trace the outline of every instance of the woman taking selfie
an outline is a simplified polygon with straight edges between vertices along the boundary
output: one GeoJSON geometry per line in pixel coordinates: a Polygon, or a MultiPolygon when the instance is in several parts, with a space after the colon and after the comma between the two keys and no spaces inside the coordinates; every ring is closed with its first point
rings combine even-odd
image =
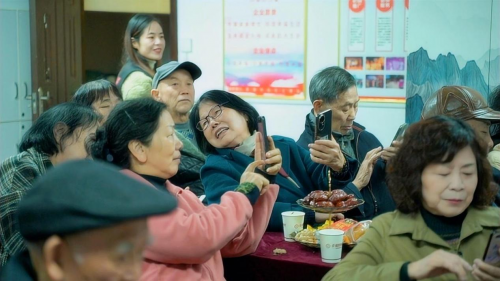
{"type": "MultiPolygon", "coordinates": [[[[201,171],[201,176],[209,204],[220,202],[222,196],[227,192],[235,188],[239,183],[239,178],[248,164],[254,162],[254,155],[259,155],[256,150],[256,135],[258,112],[251,105],[236,95],[221,90],[213,90],[203,94],[193,108],[189,119],[195,135],[195,139],[202,152],[208,155],[206,162],[201,171]]],[[[326,140],[318,141],[325,149],[320,158],[314,157],[306,150],[296,145],[294,141],[288,138],[279,136],[268,137],[270,149],[267,151],[265,163],[269,166],[265,171],[280,187],[279,195],[274,207],[268,230],[279,231],[283,229],[281,213],[285,211],[306,211],[305,222],[311,224],[317,221],[323,221],[327,218],[304,209],[295,202],[303,198],[314,190],[328,190],[328,170],[331,169],[331,180],[332,188],[342,188],[351,180],[356,168],[355,162],[344,157],[339,147],[327,147],[330,141],[326,140]]]]}
{"type": "Polygon", "coordinates": [[[500,209],[490,206],[497,188],[492,184],[491,167],[471,127],[463,121],[441,116],[437,116],[412,125],[405,134],[402,146],[394,157],[388,163],[388,184],[397,206],[397,211],[377,216],[359,243],[323,280],[472,280],[500,280],[500,269],[485,263],[482,259],[493,230],[500,228],[500,209]]]}
{"type": "Polygon", "coordinates": [[[152,15],[142,14],[137,14],[129,20],[124,36],[123,65],[117,77],[116,83],[125,100],[141,97],[150,97],[152,86],[152,79],[155,73],[156,67],[160,66],[165,46],[164,34],[159,20],[152,15]]]}
{"type": "Polygon", "coordinates": [[[175,195],[178,201],[178,208],[170,214],[149,219],[148,225],[153,241],[144,253],[144,262],[141,280],[224,280],[223,273],[222,257],[233,257],[252,253],[256,248],[268,224],[271,211],[278,192],[278,186],[272,185],[262,176],[254,172],[255,168],[263,162],[258,160],[249,164],[240,178],[240,183],[222,198],[220,204],[204,206],[195,194],[188,190],[184,190],[170,183],[168,179],[177,173],[180,159],[180,151],[182,144],[175,134],[174,123],[165,105],[150,98],[143,98],[121,102],[110,115],[104,126],[98,130],[95,143],[92,148],[94,158],[105,160],[125,169],[125,173],[134,178],[149,182],[152,186],[175,195]]]}

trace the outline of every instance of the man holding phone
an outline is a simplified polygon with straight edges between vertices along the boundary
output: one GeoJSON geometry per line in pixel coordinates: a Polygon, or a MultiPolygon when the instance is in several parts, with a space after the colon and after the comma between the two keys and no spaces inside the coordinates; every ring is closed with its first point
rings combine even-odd
{"type": "Polygon", "coordinates": [[[347,163],[346,158],[356,159],[358,164],[357,174],[354,180],[345,187],[341,187],[346,193],[353,194],[358,198],[364,200],[365,204],[350,212],[347,216],[360,220],[371,219],[380,214],[395,210],[395,205],[385,182],[385,162],[379,159],[387,160],[397,152],[400,142],[394,141],[391,147],[383,149],[379,140],[372,134],[366,131],[364,127],[354,122],[358,109],[359,98],[354,77],[344,69],[335,66],[323,69],[312,78],[309,87],[309,93],[313,108],[310,113],[306,116],[305,129],[297,142],[298,145],[310,150],[313,161],[324,164],[328,161],[336,161],[341,167],[347,163]],[[314,134],[316,125],[316,117],[319,113],[329,109],[332,111],[331,126],[333,138],[329,140],[315,140],[314,134]],[[337,151],[338,159],[326,159],[327,152],[331,150],[337,151]]]}

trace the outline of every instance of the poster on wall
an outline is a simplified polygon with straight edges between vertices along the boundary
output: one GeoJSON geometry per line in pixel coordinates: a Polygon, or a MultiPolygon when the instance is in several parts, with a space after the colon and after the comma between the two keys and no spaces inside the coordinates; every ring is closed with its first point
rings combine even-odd
{"type": "Polygon", "coordinates": [[[304,91],[305,73],[306,19],[306,4],[304,0],[224,0],[224,89],[239,96],[266,99],[305,100],[306,96],[304,91]]]}
{"type": "Polygon", "coordinates": [[[419,120],[421,111],[429,96],[445,85],[458,85],[470,87],[479,92],[487,101],[494,87],[500,84],[500,40],[498,34],[500,34],[500,22],[497,17],[500,13],[500,1],[456,1],[451,6],[445,1],[412,1],[410,30],[411,36],[409,42],[406,114],[406,122],[411,123],[419,120]]]}
{"type": "Polygon", "coordinates": [[[408,14],[408,0],[340,0],[340,23],[339,48],[340,52],[339,65],[349,71],[355,78],[361,100],[375,102],[388,102],[405,103],[406,72],[407,68],[405,45],[407,38],[406,26],[408,14]]]}

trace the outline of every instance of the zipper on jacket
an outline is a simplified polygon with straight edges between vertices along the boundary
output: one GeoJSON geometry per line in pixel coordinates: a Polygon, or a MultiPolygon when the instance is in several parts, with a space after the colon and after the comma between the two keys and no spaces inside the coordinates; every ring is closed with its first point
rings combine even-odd
{"type": "MultiPolygon", "coordinates": [[[[372,199],[374,203],[375,209],[374,216],[377,214],[378,210],[378,203],[374,195],[371,185],[371,176],[367,187],[371,195],[372,199]]],[[[358,147],[360,135],[361,135],[362,131],[360,131],[356,139],[356,157],[358,160],[358,172],[359,170],[360,165],[359,154],[359,147],[358,147]]]]}

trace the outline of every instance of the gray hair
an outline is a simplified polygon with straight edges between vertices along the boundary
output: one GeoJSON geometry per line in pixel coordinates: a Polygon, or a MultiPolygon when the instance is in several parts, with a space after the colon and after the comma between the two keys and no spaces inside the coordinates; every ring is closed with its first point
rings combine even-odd
{"type": "Polygon", "coordinates": [[[335,66],[326,68],[315,74],[311,80],[309,87],[309,96],[312,103],[316,100],[321,100],[328,104],[332,103],[336,100],[339,95],[347,91],[351,87],[356,85],[356,81],[354,77],[350,73],[343,69],[337,66],[335,66]]]}

